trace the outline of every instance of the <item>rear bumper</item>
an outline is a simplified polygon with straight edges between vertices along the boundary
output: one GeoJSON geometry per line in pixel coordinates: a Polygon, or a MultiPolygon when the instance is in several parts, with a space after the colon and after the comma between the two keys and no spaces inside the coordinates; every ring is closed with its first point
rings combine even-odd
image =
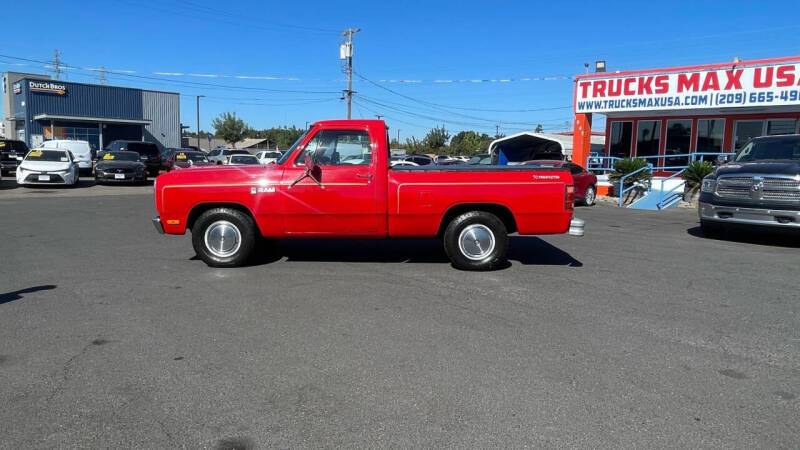
{"type": "Polygon", "coordinates": [[[163,226],[161,222],[160,216],[157,216],[152,219],[152,222],[156,230],[159,234],[165,234],[164,231],[163,226]]]}
{"type": "Polygon", "coordinates": [[[730,223],[734,224],[777,227],[783,228],[800,229],[800,211],[756,208],[725,206],[714,205],[709,203],[700,202],[698,208],[699,219],[706,221],[712,221],[718,223],[730,223]]]}
{"type": "Polygon", "coordinates": [[[579,237],[584,236],[585,232],[585,221],[577,218],[573,218],[570,223],[568,234],[572,236],[575,236],[579,237]]]}

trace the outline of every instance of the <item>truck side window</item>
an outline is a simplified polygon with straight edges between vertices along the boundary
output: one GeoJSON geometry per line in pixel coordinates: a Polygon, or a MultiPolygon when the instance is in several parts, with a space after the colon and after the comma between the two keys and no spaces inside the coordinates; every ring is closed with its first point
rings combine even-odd
{"type": "Polygon", "coordinates": [[[319,132],[306,146],[303,153],[298,155],[294,165],[303,165],[304,154],[316,155],[318,165],[370,165],[372,153],[371,141],[366,131],[335,130],[328,130],[319,132]]]}

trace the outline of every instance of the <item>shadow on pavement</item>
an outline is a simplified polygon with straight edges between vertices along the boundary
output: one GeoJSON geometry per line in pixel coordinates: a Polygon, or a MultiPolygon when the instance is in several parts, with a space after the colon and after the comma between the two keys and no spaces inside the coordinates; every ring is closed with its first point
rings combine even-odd
{"type": "MultiPolygon", "coordinates": [[[[257,265],[275,262],[283,257],[292,262],[309,261],[322,262],[435,263],[450,264],[440,240],[430,239],[358,240],[336,239],[298,239],[281,241],[273,252],[260,252],[253,263],[257,265]]],[[[553,265],[575,267],[583,267],[582,263],[569,254],[537,237],[510,237],[508,259],[511,263],[516,262],[526,265],[553,265]]],[[[513,264],[505,263],[500,269],[508,268],[513,264]]]]}
{"type": "Polygon", "coordinates": [[[784,247],[791,248],[800,248],[800,230],[786,230],[740,226],[728,224],[722,232],[717,236],[706,236],[698,225],[687,230],[687,234],[694,237],[713,240],[719,240],[759,245],[784,247]]]}
{"type": "Polygon", "coordinates": [[[54,285],[41,285],[5,293],[0,293],[0,305],[21,299],[25,296],[22,294],[27,294],[42,291],[55,289],[58,286],[54,285]]]}

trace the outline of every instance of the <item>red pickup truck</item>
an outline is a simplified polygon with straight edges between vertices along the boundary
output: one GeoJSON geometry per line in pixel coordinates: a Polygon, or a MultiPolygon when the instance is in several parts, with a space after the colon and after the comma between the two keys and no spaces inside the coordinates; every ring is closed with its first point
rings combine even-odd
{"type": "Polygon", "coordinates": [[[467,165],[391,166],[386,124],[378,120],[334,120],[315,123],[276,163],[267,165],[196,167],[162,174],[154,183],[157,215],[153,220],[158,232],[180,235],[190,228],[194,248],[198,256],[211,267],[234,267],[246,263],[261,241],[283,238],[401,238],[438,237],[443,239],[445,251],[456,268],[470,270],[490,270],[505,259],[509,232],[524,235],[559,234],[583,235],[583,221],[573,218],[574,186],[569,170],[520,166],[471,166],[467,165]]]}

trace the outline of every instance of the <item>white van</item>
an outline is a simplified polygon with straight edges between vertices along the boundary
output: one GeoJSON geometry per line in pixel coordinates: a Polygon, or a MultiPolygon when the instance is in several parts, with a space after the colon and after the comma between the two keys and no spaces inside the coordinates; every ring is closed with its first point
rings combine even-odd
{"type": "Polygon", "coordinates": [[[82,170],[92,170],[92,152],[89,143],[85,141],[75,140],[50,140],[43,143],[42,148],[49,149],[62,149],[70,151],[74,156],[79,168],[82,170]]]}

